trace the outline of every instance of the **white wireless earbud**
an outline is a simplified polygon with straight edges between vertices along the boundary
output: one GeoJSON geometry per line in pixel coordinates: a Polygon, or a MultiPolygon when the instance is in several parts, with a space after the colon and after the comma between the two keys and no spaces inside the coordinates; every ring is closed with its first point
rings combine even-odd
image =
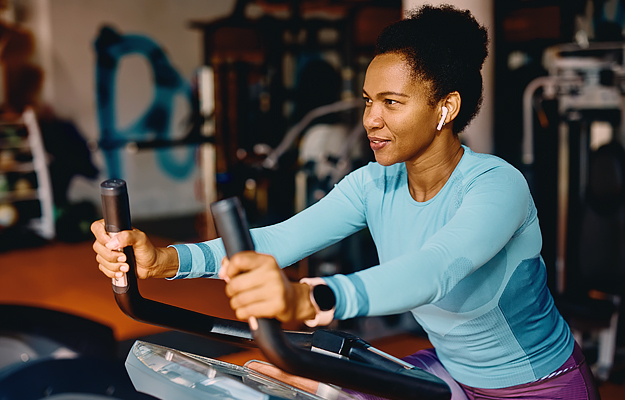
{"type": "Polygon", "coordinates": [[[440,121],[437,127],[437,130],[440,131],[445,122],[446,117],[448,113],[448,111],[447,107],[443,106],[442,109],[442,116],[440,121]]]}

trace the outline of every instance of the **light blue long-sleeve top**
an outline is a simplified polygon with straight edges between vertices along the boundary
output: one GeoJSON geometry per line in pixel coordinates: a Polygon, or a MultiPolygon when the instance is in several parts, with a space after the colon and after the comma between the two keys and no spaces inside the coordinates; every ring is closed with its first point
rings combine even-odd
{"type": "MultiPolygon", "coordinates": [[[[436,196],[425,202],[416,202],[409,193],[406,169],[403,163],[385,167],[373,162],[349,174],[323,199],[284,222],[251,231],[256,251],[273,255],[281,267],[287,266],[366,227],[371,231],[381,264],[349,275],[336,275],[324,278],[337,297],[335,318],[342,319],[370,315],[382,315],[410,311],[425,330],[441,361],[454,379],[466,385],[484,388],[500,388],[531,382],[546,376],[561,366],[572,353],[574,342],[568,326],[557,310],[546,284],[546,269],[540,253],[542,240],[535,207],[525,179],[519,171],[497,157],[476,153],[464,146],[464,155],[445,185],[436,196]]],[[[215,277],[225,252],[220,239],[197,244],[176,245],[180,263],[176,278],[215,277]]]]}

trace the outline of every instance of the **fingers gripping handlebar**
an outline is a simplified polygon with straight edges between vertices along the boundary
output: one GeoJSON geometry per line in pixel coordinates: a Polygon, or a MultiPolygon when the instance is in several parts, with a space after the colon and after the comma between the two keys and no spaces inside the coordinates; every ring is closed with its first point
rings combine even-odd
{"type": "MultiPolygon", "coordinates": [[[[204,336],[213,339],[232,343],[246,347],[254,347],[251,334],[246,323],[239,321],[231,321],[210,316],[144,298],[139,291],[135,268],[136,264],[132,247],[127,247],[123,250],[130,268],[123,278],[113,280],[113,290],[117,304],[126,314],[135,320],[204,336]]],[[[125,181],[117,179],[112,179],[102,182],[101,189],[102,207],[106,230],[111,234],[126,230],[131,229],[131,224],[127,188],[125,181]]]]}
{"type": "MultiPolygon", "coordinates": [[[[283,332],[280,323],[272,319],[258,319],[258,324],[251,332],[244,322],[224,320],[146,299],[139,294],[132,248],[124,249],[130,268],[125,279],[114,280],[113,287],[117,303],[126,314],[137,320],[163,326],[245,346],[253,346],[252,339],[271,363],[290,373],[391,399],[401,399],[448,400],[451,395],[449,388],[442,380],[418,368],[393,371],[358,362],[345,360],[306,350],[311,348],[310,333],[283,332]]],[[[236,197],[211,204],[211,211],[229,257],[240,251],[255,249],[240,202],[236,197]]],[[[101,188],[103,211],[106,227],[111,232],[131,228],[126,183],[120,180],[110,180],[102,183],[101,188]]]]}

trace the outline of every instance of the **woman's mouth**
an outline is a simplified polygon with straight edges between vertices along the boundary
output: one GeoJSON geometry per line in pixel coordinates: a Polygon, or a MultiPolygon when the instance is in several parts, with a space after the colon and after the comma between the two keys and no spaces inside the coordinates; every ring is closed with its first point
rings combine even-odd
{"type": "Polygon", "coordinates": [[[381,150],[383,148],[391,141],[377,138],[370,138],[370,146],[373,151],[381,150]]]}

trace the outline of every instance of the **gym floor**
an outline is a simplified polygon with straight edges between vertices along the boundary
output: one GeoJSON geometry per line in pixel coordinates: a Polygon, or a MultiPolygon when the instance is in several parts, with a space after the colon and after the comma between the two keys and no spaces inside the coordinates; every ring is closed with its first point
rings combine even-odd
{"type": "MultiPolygon", "coordinates": [[[[111,327],[120,345],[119,356],[123,357],[135,338],[154,338],[156,343],[178,347],[176,340],[188,347],[182,350],[189,351],[241,365],[251,359],[264,359],[258,350],[241,351],[214,343],[177,337],[164,329],[131,320],[118,309],[112,294],[110,281],[98,271],[90,241],[77,243],[53,243],[34,248],[12,250],[0,252],[0,304],[16,304],[48,308],[87,318],[111,327]]],[[[223,318],[234,318],[223,291],[223,284],[220,280],[203,279],[171,281],[154,279],[142,281],[140,285],[143,296],[167,303],[223,318]]],[[[413,333],[398,333],[393,336],[371,340],[373,345],[396,356],[402,357],[429,346],[429,342],[423,336],[413,333]]],[[[609,382],[600,385],[602,400],[625,399],[625,385],[609,382]]],[[[167,245],[167,240],[151,237],[157,245],[167,245]]],[[[3,323],[0,316],[0,328],[3,323]]]]}

